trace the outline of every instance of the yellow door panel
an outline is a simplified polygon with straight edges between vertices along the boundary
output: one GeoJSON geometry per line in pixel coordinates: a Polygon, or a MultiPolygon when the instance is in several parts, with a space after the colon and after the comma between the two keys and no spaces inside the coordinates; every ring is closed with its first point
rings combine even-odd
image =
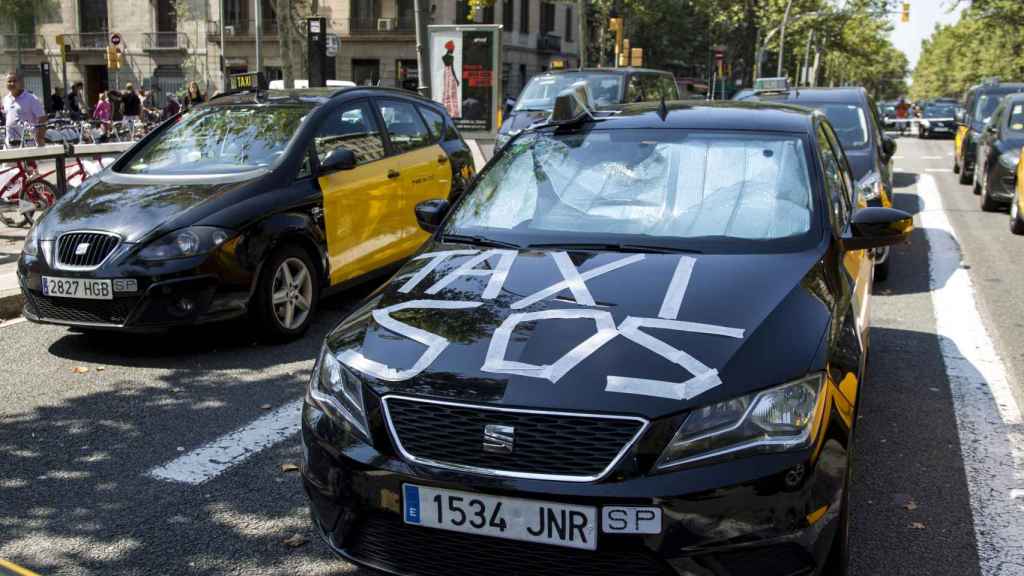
{"type": "Polygon", "coordinates": [[[402,251],[401,241],[403,232],[398,216],[403,206],[399,178],[388,178],[389,172],[399,172],[399,162],[395,156],[361,165],[351,170],[339,171],[320,177],[319,182],[323,195],[325,225],[330,266],[330,279],[333,284],[365,274],[399,259],[402,251]]]}
{"type": "MultiPolygon", "coordinates": [[[[854,281],[852,304],[855,320],[862,338],[866,337],[870,324],[870,312],[869,308],[870,296],[870,289],[873,272],[874,262],[866,249],[846,252],[843,257],[843,265],[854,281]]],[[[862,341],[862,346],[867,343],[862,341]]]]}
{"type": "Polygon", "coordinates": [[[954,141],[955,143],[955,153],[957,158],[963,157],[961,155],[963,142],[967,133],[968,129],[966,126],[960,125],[962,126],[958,126],[954,141]]]}
{"type": "Polygon", "coordinates": [[[448,198],[452,182],[451,163],[446,153],[440,145],[435,144],[402,154],[399,158],[402,173],[403,195],[403,205],[399,215],[400,225],[403,231],[403,243],[406,250],[411,254],[429,238],[429,234],[422,230],[417,223],[414,210],[415,205],[426,200],[448,198]]]}

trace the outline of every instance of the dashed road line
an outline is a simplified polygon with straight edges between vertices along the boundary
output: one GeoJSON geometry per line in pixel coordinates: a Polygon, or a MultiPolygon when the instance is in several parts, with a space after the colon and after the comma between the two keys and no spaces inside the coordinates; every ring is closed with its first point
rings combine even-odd
{"type": "Polygon", "coordinates": [[[947,168],[929,168],[925,170],[927,171],[925,172],[943,173],[951,173],[953,169],[947,168]]]}
{"type": "Polygon", "coordinates": [[[921,159],[926,160],[939,160],[944,158],[941,156],[922,156],[921,159]]]}
{"type": "Polygon", "coordinates": [[[961,255],[956,235],[944,211],[934,177],[923,173],[917,184],[917,193],[925,204],[919,218],[929,244],[930,287],[941,351],[952,393],[963,462],[968,484],[981,572],[987,576],[1024,576],[1024,421],[1011,389],[1006,368],[999,357],[979,314],[972,281],[966,269],[961,266],[961,255]]]}
{"type": "Polygon", "coordinates": [[[290,403],[259,418],[246,426],[221,437],[166,464],[150,470],[147,475],[157,479],[198,485],[241,463],[258,452],[274,445],[298,432],[300,428],[302,399],[290,403]]]}

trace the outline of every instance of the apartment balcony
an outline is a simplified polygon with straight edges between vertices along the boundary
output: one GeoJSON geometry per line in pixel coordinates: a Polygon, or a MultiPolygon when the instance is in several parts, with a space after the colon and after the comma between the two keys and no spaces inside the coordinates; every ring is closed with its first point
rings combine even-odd
{"type": "Polygon", "coordinates": [[[187,51],[189,47],[189,38],[185,33],[177,32],[156,32],[154,33],[144,33],[142,38],[143,42],[143,49],[147,51],[187,51]]]}
{"type": "Polygon", "coordinates": [[[542,33],[538,35],[537,42],[537,51],[559,53],[562,51],[561,36],[546,33],[542,33]]]}
{"type": "Polygon", "coordinates": [[[20,50],[24,52],[37,51],[41,51],[45,49],[44,37],[40,35],[30,34],[0,34],[0,52],[16,52],[20,50]]]}
{"type": "Polygon", "coordinates": [[[359,17],[337,21],[342,26],[338,33],[343,37],[361,37],[388,36],[396,34],[415,34],[415,22],[413,12],[397,17],[359,17]]]}
{"type": "Polygon", "coordinates": [[[88,32],[73,34],[65,34],[65,43],[70,46],[71,50],[84,51],[92,51],[105,50],[109,45],[109,33],[104,31],[99,32],[88,32]]]}
{"type": "MultiPolygon", "coordinates": [[[[225,42],[251,42],[255,39],[256,25],[256,20],[230,20],[225,21],[224,32],[225,42]]],[[[264,37],[276,37],[278,33],[277,20],[264,18],[262,22],[262,33],[264,37]]],[[[209,41],[220,42],[220,23],[214,20],[208,22],[207,35],[209,41]]]]}

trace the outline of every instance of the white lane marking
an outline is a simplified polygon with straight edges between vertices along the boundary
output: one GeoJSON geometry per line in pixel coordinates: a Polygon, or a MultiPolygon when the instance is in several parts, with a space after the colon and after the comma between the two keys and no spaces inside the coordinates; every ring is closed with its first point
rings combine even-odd
{"type": "Polygon", "coordinates": [[[27,322],[27,318],[22,317],[6,320],[0,320],[0,328],[2,328],[22,323],[27,322]]]}
{"type": "Polygon", "coordinates": [[[198,485],[220,474],[259,452],[289,437],[299,431],[300,427],[302,399],[290,403],[257,419],[248,425],[215,440],[162,466],[150,470],[147,474],[158,479],[198,485]]]}
{"type": "Polygon", "coordinates": [[[943,159],[943,157],[941,156],[922,156],[921,159],[926,160],[936,160],[943,159]]]}
{"type": "Polygon", "coordinates": [[[927,171],[925,172],[947,173],[951,173],[953,169],[945,168],[940,168],[942,169],[934,168],[929,168],[925,170],[927,171]]]}
{"type": "Polygon", "coordinates": [[[1024,421],[1009,384],[1007,371],[999,357],[980,317],[970,276],[961,265],[961,256],[956,235],[944,211],[934,176],[923,174],[917,184],[917,192],[926,207],[919,215],[929,244],[930,287],[941,351],[951,389],[961,448],[973,514],[975,535],[981,570],[987,576],[1024,576],[1024,500],[1018,497],[1024,487],[1024,421]]]}
{"type": "Polygon", "coordinates": [[[905,158],[905,156],[901,155],[896,155],[892,156],[892,159],[897,160],[901,160],[905,158]]]}

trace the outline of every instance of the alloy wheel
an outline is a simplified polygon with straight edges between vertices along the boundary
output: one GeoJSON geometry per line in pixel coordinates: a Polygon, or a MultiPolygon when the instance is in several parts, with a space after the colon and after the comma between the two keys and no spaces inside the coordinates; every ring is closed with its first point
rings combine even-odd
{"type": "Polygon", "coordinates": [[[280,263],[275,273],[272,288],[272,304],[275,317],[282,327],[289,330],[298,329],[306,320],[312,307],[313,292],[312,275],[304,262],[297,257],[289,257],[280,263]]]}

